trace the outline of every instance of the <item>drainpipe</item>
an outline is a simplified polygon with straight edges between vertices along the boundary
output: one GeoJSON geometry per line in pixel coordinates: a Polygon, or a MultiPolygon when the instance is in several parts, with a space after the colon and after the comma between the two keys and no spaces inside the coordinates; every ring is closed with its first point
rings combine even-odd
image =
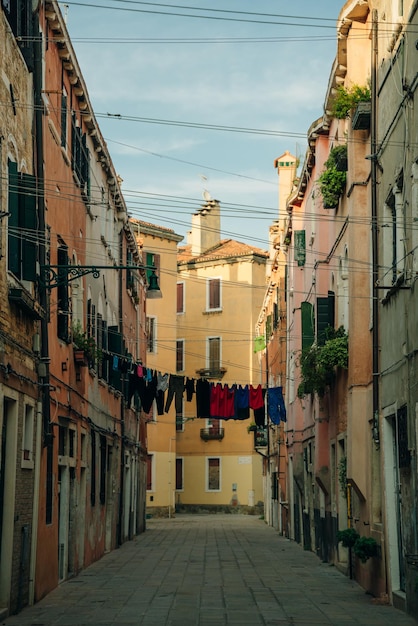
{"type": "Polygon", "coordinates": [[[373,400],[372,435],[377,448],[380,444],[379,423],[379,312],[378,289],[378,237],[377,204],[377,83],[378,39],[378,18],[377,9],[372,10],[372,47],[371,80],[371,199],[372,237],[372,317],[373,321],[372,336],[372,378],[373,400]]]}

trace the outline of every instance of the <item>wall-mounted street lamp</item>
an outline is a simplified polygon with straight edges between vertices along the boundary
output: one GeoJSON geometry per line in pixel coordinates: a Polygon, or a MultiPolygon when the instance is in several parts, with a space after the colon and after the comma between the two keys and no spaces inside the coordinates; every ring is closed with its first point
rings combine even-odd
{"type": "Polygon", "coordinates": [[[142,265],[93,265],[89,266],[81,265],[42,265],[40,273],[39,282],[42,287],[49,290],[53,288],[61,286],[87,274],[92,274],[94,278],[99,278],[101,270],[128,270],[132,271],[145,270],[152,270],[149,279],[146,291],[146,298],[151,299],[161,298],[162,294],[159,285],[155,267],[142,265]]]}

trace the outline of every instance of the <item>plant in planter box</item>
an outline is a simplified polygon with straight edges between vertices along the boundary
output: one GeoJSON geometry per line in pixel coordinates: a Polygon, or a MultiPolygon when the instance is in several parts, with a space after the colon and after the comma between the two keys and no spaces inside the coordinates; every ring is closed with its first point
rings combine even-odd
{"type": "Polygon", "coordinates": [[[336,91],[331,110],[333,116],[338,119],[343,119],[347,118],[352,110],[357,106],[359,102],[370,102],[371,98],[371,92],[369,86],[361,86],[356,84],[349,88],[343,86],[339,86],[336,91]]]}
{"type": "Polygon", "coordinates": [[[326,339],[323,345],[314,344],[302,353],[300,360],[301,383],[299,385],[297,394],[300,399],[305,395],[316,393],[321,397],[325,394],[326,390],[333,382],[335,378],[337,368],[347,369],[348,365],[348,336],[343,327],[336,329],[329,326],[325,331],[326,339]]]}
{"type": "Polygon", "coordinates": [[[247,433],[254,432],[257,430],[257,426],[256,424],[252,422],[247,427],[247,433]]]}
{"type": "Polygon", "coordinates": [[[376,556],[377,552],[377,543],[375,539],[371,537],[360,537],[354,542],[353,550],[357,557],[364,563],[370,558],[376,556]]]}
{"type": "Polygon", "coordinates": [[[73,325],[72,334],[72,339],[74,346],[74,351],[82,351],[85,357],[89,362],[93,362],[101,358],[102,354],[100,349],[98,348],[95,340],[92,336],[88,336],[86,332],[83,329],[79,320],[73,325]]]}
{"type": "Polygon", "coordinates": [[[319,177],[318,181],[321,195],[322,195],[324,208],[336,208],[343,192],[346,184],[347,158],[347,146],[344,144],[331,149],[329,156],[325,164],[325,168],[319,177]]]}
{"type": "Polygon", "coordinates": [[[348,529],[341,530],[337,532],[337,540],[342,543],[344,547],[351,548],[355,545],[356,542],[360,537],[359,533],[353,528],[346,528],[348,529]]]}

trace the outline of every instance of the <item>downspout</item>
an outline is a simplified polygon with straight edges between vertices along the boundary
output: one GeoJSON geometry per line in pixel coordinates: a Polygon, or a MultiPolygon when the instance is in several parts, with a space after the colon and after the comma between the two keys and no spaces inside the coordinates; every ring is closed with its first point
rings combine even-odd
{"type": "Polygon", "coordinates": [[[371,207],[372,229],[372,350],[372,379],[373,401],[372,435],[377,448],[380,444],[379,421],[379,312],[378,289],[378,238],[377,205],[377,168],[378,164],[377,157],[377,72],[378,50],[378,16],[376,8],[372,12],[372,48],[371,71],[371,181],[371,207]]]}

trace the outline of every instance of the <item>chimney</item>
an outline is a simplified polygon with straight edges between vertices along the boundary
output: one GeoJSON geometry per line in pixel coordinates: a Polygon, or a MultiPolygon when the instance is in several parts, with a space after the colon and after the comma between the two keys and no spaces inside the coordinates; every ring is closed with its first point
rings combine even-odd
{"type": "Polygon", "coordinates": [[[220,204],[218,200],[208,199],[196,213],[192,215],[192,228],[190,240],[192,248],[192,256],[197,256],[217,244],[220,240],[220,204]]]}

